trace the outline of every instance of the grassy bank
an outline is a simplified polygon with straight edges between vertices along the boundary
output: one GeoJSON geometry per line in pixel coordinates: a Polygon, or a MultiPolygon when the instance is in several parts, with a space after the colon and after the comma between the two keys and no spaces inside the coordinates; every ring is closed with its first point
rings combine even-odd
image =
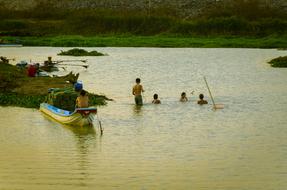
{"type": "MultiPolygon", "coordinates": [[[[30,108],[39,108],[40,104],[46,101],[47,97],[47,95],[31,95],[15,93],[11,92],[7,93],[1,93],[0,91],[0,106],[12,106],[30,108]]],[[[93,94],[89,94],[89,101],[90,105],[95,105],[93,106],[102,105],[106,105],[106,97],[104,96],[93,94]]]]}
{"type": "Polygon", "coordinates": [[[74,49],[71,49],[67,51],[62,51],[56,55],[69,56],[104,56],[104,54],[96,51],[93,51],[89,52],[83,49],[76,48],[72,48],[74,49]]]}
{"type": "Polygon", "coordinates": [[[45,95],[29,95],[13,93],[9,92],[11,93],[0,93],[0,105],[3,106],[13,106],[29,108],[39,108],[40,103],[42,103],[45,101],[46,97],[45,95]]]}
{"type": "Polygon", "coordinates": [[[42,46],[65,47],[192,47],[213,48],[218,47],[241,48],[287,48],[287,35],[283,36],[254,37],[220,36],[222,37],[204,37],[164,36],[95,36],[91,37],[77,36],[61,36],[39,37],[4,37],[2,38],[11,42],[17,42],[21,43],[25,46],[42,46]]]}
{"type": "MultiPolygon", "coordinates": [[[[188,37],[197,36],[247,36],[258,37],[273,35],[283,35],[287,33],[287,14],[276,17],[272,15],[250,18],[243,15],[221,15],[211,16],[206,15],[189,19],[185,19],[176,17],[172,17],[169,15],[153,15],[149,16],[135,13],[126,14],[117,14],[108,11],[102,12],[95,10],[75,10],[62,17],[52,17],[48,15],[45,17],[39,17],[39,15],[30,15],[30,17],[21,16],[14,12],[6,14],[10,14],[17,15],[17,17],[0,17],[0,34],[10,36],[27,36],[72,35],[94,36],[99,35],[110,35],[108,36],[119,35],[145,36],[166,35],[170,36],[177,35],[188,37]]],[[[62,11],[57,9],[50,12],[62,11]]]]}
{"type": "Polygon", "coordinates": [[[282,58],[280,55],[280,57],[273,59],[268,63],[273,67],[283,67],[287,68],[287,56],[283,56],[282,58]]]}
{"type": "MultiPolygon", "coordinates": [[[[15,66],[8,64],[0,62],[0,106],[14,106],[30,108],[39,108],[40,104],[46,100],[47,101],[48,89],[53,88],[72,88],[72,84],[65,82],[70,80],[72,74],[67,75],[63,77],[53,77],[55,78],[47,77],[28,77],[24,71],[19,69],[15,66]]],[[[89,93],[90,105],[105,105],[108,99],[104,96],[91,93],[89,93]]]]}
{"type": "Polygon", "coordinates": [[[173,6],[153,7],[148,11],[144,9],[127,8],[124,6],[120,8],[92,8],[88,7],[76,8],[66,8],[64,4],[63,7],[59,8],[49,1],[45,2],[39,1],[36,7],[26,10],[10,10],[0,6],[0,40],[7,39],[15,43],[21,43],[26,46],[48,46],[71,47],[103,47],[107,46],[112,47],[235,47],[258,48],[287,48],[287,13],[284,9],[266,4],[262,4],[262,1],[254,0],[245,1],[239,0],[226,2],[222,1],[215,1],[211,4],[195,15],[178,14],[179,12],[173,6]],[[13,37],[3,37],[5,36],[15,36],[13,37]]]}

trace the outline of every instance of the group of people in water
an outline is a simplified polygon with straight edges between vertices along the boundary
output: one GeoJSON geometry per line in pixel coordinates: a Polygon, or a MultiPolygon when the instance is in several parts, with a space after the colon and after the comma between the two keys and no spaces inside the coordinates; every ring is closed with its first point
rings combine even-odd
{"type": "MultiPolygon", "coordinates": [[[[138,105],[143,105],[143,101],[142,94],[144,91],[142,84],[141,86],[141,82],[140,78],[137,78],[135,82],[137,83],[133,86],[132,93],[134,96],[135,104],[138,105]]],[[[88,107],[89,105],[89,99],[87,91],[86,91],[82,89],[80,92],[80,93],[76,100],[76,107],[81,108],[88,107]]],[[[205,100],[204,99],[204,95],[202,94],[199,95],[199,100],[196,102],[200,105],[207,104],[209,103],[205,100]]],[[[185,92],[182,92],[181,95],[179,102],[187,102],[188,100],[188,99],[185,92]]],[[[154,94],[152,103],[155,104],[161,104],[161,102],[159,99],[158,94],[154,94]]]]}
{"type": "MultiPolygon", "coordinates": [[[[143,105],[142,94],[144,91],[143,86],[140,84],[141,82],[140,78],[137,78],[135,82],[137,83],[133,86],[132,93],[134,96],[135,100],[135,104],[138,105],[143,105]]],[[[199,95],[199,100],[196,102],[200,105],[207,104],[209,103],[205,100],[204,99],[204,95],[202,94],[199,95]]],[[[161,104],[161,102],[158,97],[158,94],[154,94],[152,103],[155,104],[161,104]]],[[[185,92],[182,92],[181,95],[180,100],[178,101],[183,102],[187,102],[188,100],[188,99],[185,92]]]]}

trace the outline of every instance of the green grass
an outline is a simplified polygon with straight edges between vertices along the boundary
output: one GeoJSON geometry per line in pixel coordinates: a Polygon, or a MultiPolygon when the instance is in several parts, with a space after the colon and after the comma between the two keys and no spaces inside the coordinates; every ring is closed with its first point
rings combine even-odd
{"type": "Polygon", "coordinates": [[[72,48],[74,49],[71,49],[67,51],[62,51],[56,55],[61,55],[65,56],[63,55],[76,56],[102,56],[105,54],[95,51],[93,51],[89,52],[83,49],[76,48],[72,48]]]}
{"type": "MultiPolygon", "coordinates": [[[[73,89],[72,85],[65,82],[70,78],[70,74],[65,77],[57,77],[53,78],[47,77],[28,77],[24,72],[20,70],[15,66],[8,64],[0,63],[0,106],[14,106],[30,108],[39,108],[40,103],[44,102],[47,98],[49,88],[64,88],[68,87],[73,89]]],[[[89,105],[105,105],[109,99],[103,95],[99,95],[91,93],[89,93],[90,98],[89,105]]]]}
{"type": "MultiPolygon", "coordinates": [[[[39,108],[40,104],[44,102],[47,98],[47,95],[29,95],[13,93],[9,92],[11,93],[0,93],[0,105],[3,106],[13,106],[29,108],[39,108]]],[[[108,99],[104,96],[98,95],[92,93],[90,94],[89,95],[89,104],[92,106],[106,105],[107,104],[106,100],[108,99]]]]}
{"type": "Polygon", "coordinates": [[[274,7],[263,7],[255,2],[256,0],[252,3],[245,1],[240,1],[230,2],[230,6],[221,6],[210,9],[207,8],[201,15],[187,19],[183,18],[178,15],[173,15],[171,9],[153,9],[151,15],[147,15],[145,11],[135,10],[87,9],[72,10],[68,9],[53,9],[41,6],[32,10],[15,11],[11,11],[4,9],[0,11],[0,33],[3,39],[8,39],[12,43],[21,43],[26,46],[43,46],[66,47],[115,47],[225,47],[258,48],[287,48],[287,13],[279,10],[274,7]]]}
{"type": "Polygon", "coordinates": [[[158,36],[133,36],[129,35],[113,36],[73,36],[70,35],[66,36],[61,36],[39,37],[4,37],[2,38],[12,42],[17,41],[21,43],[25,46],[41,46],[64,47],[181,47],[179,48],[188,47],[215,48],[227,47],[228,48],[287,48],[287,35],[283,36],[278,36],[276,35],[264,37],[248,37],[226,36],[191,37],[179,36],[166,36],[162,35],[158,36]]]}
{"type": "MultiPolygon", "coordinates": [[[[186,7],[179,11],[178,9],[170,4],[166,4],[162,6],[152,6],[148,12],[144,9],[120,7],[116,8],[77,8],[57,7],[49,1],[44,1],[38,2],[36,7],[30,9],[16,10],[10,10],[0,5],[0,32],[1,36],[32,36],[43,37],[64,35],[65,36],[79,35],[86,36],[100,36],[104,35],[112,37],[124,35],[135,36],[142,38],[141,36],[150,36],[150,37],[167,35],[168,36],[183,36],[189,39],[198,36],[207,38],[211,36],[215,37],[226,36],[247,37],[264,37],[272,35],[283,36],[287,34],[287,12],[282,8],[261,3],[261,1],[255,0],[237,0],[233,1],[215,1],[195,15],[190,15],[182,14],[190,8],[186,7]]],[[[124,44],[124,46],[150,46],[149,43],[156,47],[165,46],[167,47],[174,46],[175,42],[168,42],[164,41],[161,45],[162,38],[153,43],[149,40],[146,45],[138,39],[129,42],[136,45],[131,45],[127,42],[111,42],[106,39],[102,41],[96,41],[97,46],[120,46],[117,44],[124,44]]],[[[51,43],[55,46],[61,46],[61,44],[68,46],[78,45],[83,46],[94,46],[95,42],[87,41],[77,41],[74,37],[72,41],[54,41],[45,43],[51,43]]],[[[193,45],[202,46],[200,42],[189,42],[185,43],[184,47],[193,45]]],[[[239,43],[231,42],[228,46],[239,43]]],[[[210,45],[203,41],[204,45],[210,45]]]]}
{"type": "Polygon", "coordinates": [[[268,63],[271,64],[272,67],[285,67],[286,69],[287,65],[287,56],[283,56],[282,58],[280,55],[280,57],[273,59],[268,63]]]}
{"type": "Polygon", "coordinates": [[[39,108],[40,104],[41,103],[45,101],[46,96],[42,95],[27,95],[12,93],[0,93],[0,105],[3,106],[13,106],[29,108],[39,108]]]}

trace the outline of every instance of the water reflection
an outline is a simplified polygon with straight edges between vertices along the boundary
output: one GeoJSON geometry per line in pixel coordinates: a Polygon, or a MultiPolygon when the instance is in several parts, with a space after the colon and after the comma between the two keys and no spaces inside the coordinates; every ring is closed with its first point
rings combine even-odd
{"type": "Polygon", "coordinates": [[[96,135],[96,131],[94,127],[86,126],[81,127],[77,127],[65,125],[63,125],[64,128],[69,130],[73,132],[76,137],[82,137],[86,136],[91,137],[95,137],[96,135]]]}
{"type": "Polygon", "coordinates": [[[70,131],[74,134],[74,139],[76,147],[76,151],[77,153],[75,156],[74,161],[74,165],[77,169],[78,173],[78,178],[79,180],[78,185],[81,187],[87,187],[89,184],[88,178],[89,180],[91,171],[90,169],[92,166],[92,162],[90,158],[93,153],[93,148],[97,148],[101,145],[101,141],[100,141],[102,136],[98,135],[95,128],[89,126],[79,127],[63,125],[64,129],[66,129],[70,131]]]}
{"type": "Polygon", "coordinates": [[[134,105],[133,108],[134,115],[138,116],[142,115],[142,109],[143,105],[134,105]]]}
{"type": "Polygon", "coordinates": [[[83,156],[80,160],[84,160],[84,157],[85,156],[87,156],[89,152],[89,148],[92,146],[93,147],[97,145],[97,138],[99,138],[100,140],[101,136],[99,134],[98,136],[96,130],[94,127],[86,126],[81,127],[75,126],[73,126],[63,125],[64,129],[66,129],[70,131],[74,134],[76,146],[78,151],[79,155],[83,156]]]}

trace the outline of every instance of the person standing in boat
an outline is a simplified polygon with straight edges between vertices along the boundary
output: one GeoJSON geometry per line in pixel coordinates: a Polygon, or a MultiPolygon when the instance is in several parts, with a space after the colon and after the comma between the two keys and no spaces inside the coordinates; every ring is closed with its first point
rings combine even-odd
{"type": "Polygon", "coordinates": [[[89,107],[89,99],[88,94],[85,90],[81,90],[80,95],[77,97],[76,102],[76,107],[79,108],[85,108],[89,107]]]}
{"type": "Polygon", "coordinates": [[[47,66],[53,66],[52,57],[49,56],[47,61],[44,61],[44,65],[47,66]]]}
{"type": "Polygon", "coordinates": [[[139,83],[141,82],[140,78],[137,78],[136,80],[136,84],[133,86],[132,93],[134,96],[135,100],[135,104],[138,105],[143,105],[143,102],[141,93],[144,92],[143,86],[139,83]]]}

